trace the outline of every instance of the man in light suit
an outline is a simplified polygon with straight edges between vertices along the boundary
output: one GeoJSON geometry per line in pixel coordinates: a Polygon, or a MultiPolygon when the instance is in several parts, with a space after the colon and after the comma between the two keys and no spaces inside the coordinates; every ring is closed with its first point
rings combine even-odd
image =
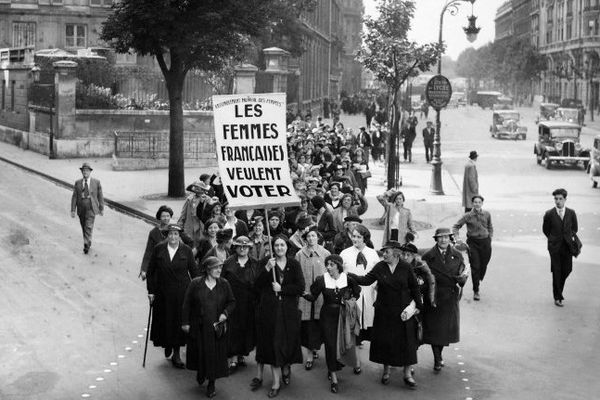
{"type": "Polygon", "coordinates": [[[104,203],[101,184],[99,180],[90,177],[92,169],[88,163],[83,163],[80,169],[82,173],[83,178],[76,181],[74,187],[71,203],[71,217],[75,218],[76,213],[79,217],[80,223],[82,230],[84,242],[83,253],[88,254],[91,243],[92,233],[96,214],[103,215],[104,203]]]}
{"type": "Polygon", "coordinates": [[[543,218],[543,225],[542,230],[548,241],[548,249],[551,261],[551,268],[553,283],[553,294],[556,306],[562,307],[564,298],[562,294],[566,280],[572,270],[573,242],[573,236],[578,232],[578,224],[576,214],[574,210],[565,207],[567,195],[567,191],[561,188],[555,190],[552,194],[554,197],[555,207],[547,211],[543,218]]]}

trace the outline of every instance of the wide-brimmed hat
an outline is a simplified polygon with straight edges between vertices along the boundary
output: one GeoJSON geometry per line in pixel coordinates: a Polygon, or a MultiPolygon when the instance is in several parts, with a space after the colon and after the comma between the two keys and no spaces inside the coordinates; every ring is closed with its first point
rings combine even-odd
{"type": "Polygon", "coordinates": [[[399,242],[395,241],[387,241],[383,247],[379,250],[381,251],[385,250],[389,248],[395,249],[402,250],[402,246],[399,242]]]}
{"type": "Polygon", "coordinates": [[[418,254],[418,249],[414,244],[410,243],[406,243],[401,245],[401,250],[404,252],[408,252],[416,254],[418,254]]]}
{"type": "Polygon", "coordinates": [[[452,236],[452,231],[448,228],[437,228],[433,236],[434,239],[441,236],[452,236]]]}
{"type": "Polygon", "coordinates": [[[351,215],[344,218],[344,222],[356,222],[361,223],[363,222],[361,218],[357,216],[353,215],[351,215]]]}
{"type": "Polygon", "coordinates": [[[175,223],[170,223],[167,227],[167,231],[175,231],[182,232],[183,230],[183,229],[179,224],[175,223]]]}
{"type": "Polygon", "coordinates": [[[211,187],[202,181],[196,181],[191,184],[187,186],[186,190],[191,192],[198,193],[204,191],[208,191],[211,187]]]}
{"type": "Polygon", "coordinates": [[[204,268],[208,271],[223,265],[223,262],[216,257],[212,256],[206,258],[203,262],[203,264],[204,268]]]}
{"type": "Polygon", "coordinates": [[[246,236],[240,235],[242,236],[238,236],[233,242],[231,246],[232,248],[237,246],[238,247],[251,247],[252,245],[250,239],[246,236]]]}
{"type": "Polygon", "coordinates": [[[231,229],[222,229],[217,232],[216,237],[217,241],[227,241],[233,238],[233,230],[231,229]]]}
{"type": "Polygon", "coordinates": [[[90,164],[86,162],[85,161],[79,169],[81,170],[86,169],[87,169],[91,171],[94,169],[90,166],[90,164]]]}

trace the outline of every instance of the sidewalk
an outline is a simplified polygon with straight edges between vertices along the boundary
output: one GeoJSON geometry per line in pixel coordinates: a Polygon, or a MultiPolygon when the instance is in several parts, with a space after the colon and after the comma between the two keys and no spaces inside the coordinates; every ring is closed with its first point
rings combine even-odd
{"type": "MultiPolygon", "coordinates": [[[[92,175],[101,181],[105,198],[132,208],[153,217],[160,204],[166,204],[173,208],[177,219],[184,202],[184,198],[175,199],[166,197],[168,182],[168,170],[124,171],[112,171],[112,158],[74,159],[57,159],[51,160],[46,156],[14,146],[0,141],[0,159],[4,159],[50,176],[70,184],[82,177],[79,168],[84,161],[89,162],[94,169],[92,175]]],[[[431,235],[437,226],[451,226],[461,213],[461,194],[460,189],[446,169],[442,173],[445,195],[439,196],[430,194],[429,190],[431,178],[431,165],[421,162],[400,165],[403,182],[402,190],[406,198],[406,207],[412,210],[419,234],[416,244],[420,247],[428,247],[432,245],[431,235]]],[[[373,241],[376,247],[381,243],[383,226],[379,226],[374,221],[383,215],[383,208],[375,198],[386,190],[383,165],[372,166],[372,177],[369,181],[366,195],[369,207],[363,218],[372,231],[373,241]]],[[[197,168],[185,168],[185,182],[190,183],[198,178],[201,173],[214,173],[215,169],[197,168]]],[[[65,193],[65,207],[67,214],[70,202],[70,193],[65,193]]]]}

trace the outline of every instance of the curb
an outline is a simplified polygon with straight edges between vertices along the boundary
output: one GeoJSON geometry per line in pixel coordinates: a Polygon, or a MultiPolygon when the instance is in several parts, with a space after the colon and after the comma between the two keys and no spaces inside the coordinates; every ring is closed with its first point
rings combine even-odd
{"type": "MultiPolygon", "coordinates": [[[[103,198],[108,207],[120,213],[140,219],[152,225],[156,225],[156,221],[155,217],[115,201],[108,198],[103,198]]],[[[41,177],[57,185],[66,189],[73,190],[73,185],[67,182],[49,175],[36,170],[0,156],[0,161],[2,161],[25,171],[41,177]]]]}

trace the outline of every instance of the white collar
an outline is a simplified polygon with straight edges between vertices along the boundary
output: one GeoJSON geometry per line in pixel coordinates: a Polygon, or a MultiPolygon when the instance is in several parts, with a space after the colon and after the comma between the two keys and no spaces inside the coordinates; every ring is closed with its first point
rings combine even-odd
{"type": "Polygon", "coordinates": [[[325,288],[330,289],[339,289],[343,288],[347,286],[347,274],[343,272],[342,272],[336,281],[329,273],[324,273],[325,288]]]}

